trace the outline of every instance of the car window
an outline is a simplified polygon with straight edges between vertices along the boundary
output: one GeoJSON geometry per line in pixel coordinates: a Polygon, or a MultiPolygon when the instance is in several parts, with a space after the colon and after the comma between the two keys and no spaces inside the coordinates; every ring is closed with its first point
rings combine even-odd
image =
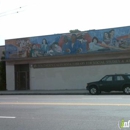
{"type": "Polygon", "coordinates": [[[126,76],[129,78],[127,79],[130,79],[130,75],[126,76]]]}
{"type": "Polygon", "coordinates": [[[108,81],[112,81],[112,76],[107,76],[109,77],[105,80],[108,81]]]}
{"type": "Polygon", "coordinates": [[[103,78],[102,81],[112,81],[112,76],[107,76],[103,78]]]}
{"type": "Polygon", "coordinates": [[[102,78],[102,81],[105,81],[108,76],[104,76],[106,77],[102,78]]]}
{"type": "Polygon", "coordinates": [[[124,81],[124,77],[122,76],[115,76],[115,81],[124,81]]]}

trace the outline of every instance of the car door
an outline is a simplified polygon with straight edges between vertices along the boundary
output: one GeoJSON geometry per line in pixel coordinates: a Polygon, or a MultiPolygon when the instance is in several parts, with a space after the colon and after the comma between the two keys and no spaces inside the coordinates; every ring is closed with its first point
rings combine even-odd
{"type": "Polygon", "coordinates": [[[113,90],[118,91],[122,90],[122,87],[124,83],[125,85],[125,80],[123,76],[121,75],[115,75],[114,78],[114,83],[113,90]]]}
{"type": "Polygon", "coordinates": [[[100,85],[101,91],[106,91],[107,92],[111,91],[111,90],[113,86],[113,76],[109,75],[106,76],[101,80],[100,85]]]}

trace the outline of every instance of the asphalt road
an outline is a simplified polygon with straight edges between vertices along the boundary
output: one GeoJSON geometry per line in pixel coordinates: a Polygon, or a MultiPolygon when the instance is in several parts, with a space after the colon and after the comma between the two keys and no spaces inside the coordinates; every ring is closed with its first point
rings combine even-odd
{"type": "MultiPolygon", "coordinates": [[[[94,96],[88,95],[44,95],[37,96],[39,95],[31,96],[33,95],[27,96],[22,95],[20,96],[16,95],[6,96],[0,96],[0,130],[119,130],[118,123],[118,121],[120,125],[122,119],[124,119],[126,123],[130,118],[130,96],[128,95],[116,94],[117,95],[112,94],[112,95],[108,94],[110,95],[98,95],[94,96]]],[[[127,130],[130,129],[130,128],[127,128],[127,130]]]]}

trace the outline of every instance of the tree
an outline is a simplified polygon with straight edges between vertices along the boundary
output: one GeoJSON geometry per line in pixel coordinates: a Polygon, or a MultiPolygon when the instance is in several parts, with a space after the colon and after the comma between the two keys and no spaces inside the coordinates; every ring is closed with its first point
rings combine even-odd
{"type": "Polygon", "coordinates": [[[73,33],[77,33],[82,32],[80,30],[76,29],[75,30],[71,30],[68,32],[73,33]]]}
{"type": "Polygon", "coordinates": [[[5,51],[2,52],[3,56],[2,55],[1,60],[4,60],[5,58],[5,51]]]}
{"type": "MultiPolygon", "coordinates": [[[[5,61],[0,61],[0,90],[6,90],[6,65],[5,61]]],[[[3,56],[1,58],[2,60],[5,59],[5,52],[3,50],[3,56]]]]}

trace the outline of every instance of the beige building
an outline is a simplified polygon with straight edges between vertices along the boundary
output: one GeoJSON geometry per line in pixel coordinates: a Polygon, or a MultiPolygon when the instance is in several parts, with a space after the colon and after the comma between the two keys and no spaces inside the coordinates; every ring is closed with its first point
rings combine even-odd
{"type": "Polygon", "coordinates": [[[31,37],[15,39],[10,39],[5,41],[6,53],[6,72],[7,90],[59,90],[86,89],[86,85],[88,82],[95,81],[100,79],[104,76],[108,74],[123,73],[130,73],[130,27],[122,27],[118,28],[98,30],[93,30],[81,32],[74,34],[69,33],[67,34],[59,34],[44,36],[31,37]]]}
{"type": "Polygon", "coordinates": [[[100,79],[105,75],[107,74],[120,73],[130,73],[130,53],[129,51],[127,52],[120,52],[100,53],[94,54],[80,55],[64,57],[59,56],[53,57],[33,58],[29,58],[22,60],[23,59],[12,60],[8,60],[6,65],[7,77],[7,90],[17,90],[22,89],[27,90],[25,89],[34,90],[54,90],[85,89],[87,83],[92,81],[96,81],[100,79]]]}

